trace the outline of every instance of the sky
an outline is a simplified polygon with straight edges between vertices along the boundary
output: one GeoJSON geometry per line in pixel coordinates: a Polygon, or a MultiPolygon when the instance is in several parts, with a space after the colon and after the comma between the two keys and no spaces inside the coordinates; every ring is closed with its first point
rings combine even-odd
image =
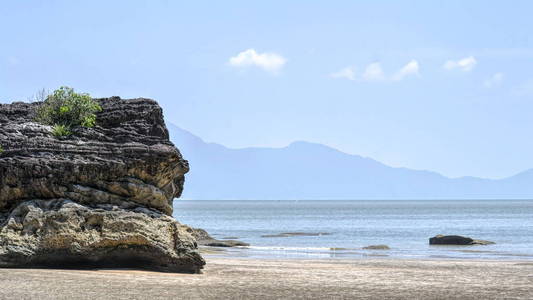
{"type": "Polygon", "coordinates": [[[209,141],[235,148],[255,146],[283,147],[296,140],[322,143],[348,153],[370,157],[391,166],[435,171],[450,177],[473,176],[488,178],[503,178],[533,167],[533,22],[532,1],[183,1],[4,1],[0,7],[0,104],[27,100],[41,88],[50,90],[66,85],[96,97],[119,96],[124,98],[145,97],[156,99],[163,108],[167,120],[209,141]]]}

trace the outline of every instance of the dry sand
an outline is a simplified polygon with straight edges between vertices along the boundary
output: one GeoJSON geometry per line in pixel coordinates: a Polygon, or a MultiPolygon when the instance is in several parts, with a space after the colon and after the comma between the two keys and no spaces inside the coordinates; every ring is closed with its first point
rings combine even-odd
{"type": "Polygon", "coordinates": [[[203,274],[193,275],[124,270],[64,270],[42,269],[0,269],[0,299],[311,299],[520,299],[533,299],[533,261],[455,261],[376,259],[342,260],[261,260],[246,258],[217,258],[207,256],[208,264],[203,274]]]}

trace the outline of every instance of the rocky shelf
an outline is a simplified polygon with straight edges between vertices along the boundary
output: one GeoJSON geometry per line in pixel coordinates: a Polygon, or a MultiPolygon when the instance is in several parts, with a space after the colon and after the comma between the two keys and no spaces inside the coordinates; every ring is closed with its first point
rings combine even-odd
{"type": "Polygon", "coordinates": [[[113,97],[96,99],[104,109],[97,115],[97,125],[92,128],[76,127],[68,138],[56,138],[51,133],[52,127],[34,122],[34,113],[38,103],[0,104],[0,145],[3,150],[0,154],[0,266],[9,267],[40,266],[102,266],[117,267],[128,266],[176,272],[198,273],[206,263],[197,251],[197,245],[188,228],[172,219],[172,200],[182,194],[185,173],[189,170],[188,163],[169,139],[161,107],[153,100],[140,98],[128,100],[113,97]]]}

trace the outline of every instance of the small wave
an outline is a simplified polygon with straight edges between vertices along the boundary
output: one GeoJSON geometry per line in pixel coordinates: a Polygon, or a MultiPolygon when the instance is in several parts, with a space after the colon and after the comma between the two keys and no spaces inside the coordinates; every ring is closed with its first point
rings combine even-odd
{"type": "Polygon", "coordinates": [[[289,237],[310,237],[319,236],[330,235],[333,233],[323,232],[286,232],[285,233],[273,234],[261,235],[261,237],[266,238],[289,237]]]}
{"type": "Polygon", "coordinates": [[[309,251],[334,251],[336,250],[330,250],[335,248],[327,247],[299,247],[279,246],[249,246],[246,248],[250,249],[259,250],[270,251],[274,250],[281,251],[300,251],[304,252],[309,251]]]}
{"type": "Polygon", "coordinates": [[[516,253],[500,251],[480,250],[472,250],[469,249],[465,250],[454,250],[457,252],[467,253],[478,254],[482,254],[498,256],[507,256],[526,257],[533,257],[533,254],[525,253],[516,253]]]}

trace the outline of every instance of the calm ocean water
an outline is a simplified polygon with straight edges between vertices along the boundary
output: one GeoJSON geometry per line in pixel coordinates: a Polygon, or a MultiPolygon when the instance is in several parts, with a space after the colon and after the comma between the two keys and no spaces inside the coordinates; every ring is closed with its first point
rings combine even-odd
{"type": "Polygon", "coordinates": [[[176,200],[174,204],[175,210],[174,215],[180,222],[207,230],[214,238],[237,237],[243,241],[250,243],[251,247],[243,249],[230,249],[230,255],[239,255],[256,257],[319,258],[348,258],[377,256],[411,258],[465,258],[488,259],[533,259],[533,201],[500,200],[476,201],[465,200],[459,201],[194,201],[176,200]],[[496,242],[496,245],[478,246],[428,246],[428,238],[439,234],[458,234],[496,242]],[[280,237],[260,237],[264,235],[273,235],[286,232],[329,233],[329,235],[280,237]],[[392,250],[361,250],[362,247],[377,244],[387,244],[392,250]]]}

